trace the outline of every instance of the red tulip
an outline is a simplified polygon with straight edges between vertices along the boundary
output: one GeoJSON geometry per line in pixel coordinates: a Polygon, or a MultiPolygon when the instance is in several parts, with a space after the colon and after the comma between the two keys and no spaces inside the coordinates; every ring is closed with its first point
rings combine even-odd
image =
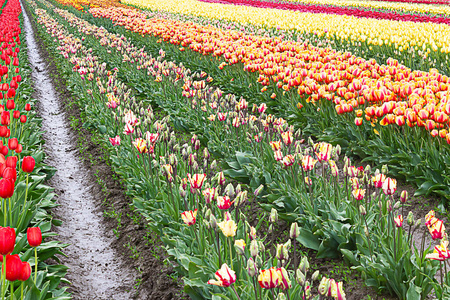
{"type": "Polygon", "coordinates": [[[0,137],[5,137],[7,133],[7,127],[5,126],[0,126],[0,137]]]}
{"type": "Polygon", "coordinates": [[[1,178],[4,171],[6,168],[6,164],[4,163],[2,164],[0,164],[0,176],[1,178]]]}
{"type": "Polygon", "coordinates": [[[4,179],[11,179],[14,183],[17,179],[17,173],[16,169],[15,169],[8,167],[3,171],[2,175],[4,179]]]}
{"type": "Polygon", "coordinates": [[[4,256],[10,254],[14,249],[15,244],[16,236],[14,228],[6,227],[0,227],[0,255],[4,256]]]}
{"type": "Polygon", "coordinates": [[[31,173],[34,169],[35,165],[35,159],[31,156],[27,156],[23,158],[22,165],[22,170],[27,173],[31,173]]]}
{"type": "Polygon", "coordinates": [[[11,150],[15,150],[17,148],[18,144],[18,142],[17,138],[10,138],[8,141],[8,148],[11,150]]]}
{"type": "MultiPolygon", "coordinates": [[[[14,98],[16,94],[16,90],[14,88],[10,88],[7,93],[7,98],[14,98]]],[[[14,107],[10,108],[12,109],[16,106],[15,105],[14,103],[14,107]]]]}
{"type": "Polygon", "coordinates": [[[42,242],[42,236],[41,229],[38,227],[29,227],[27,230],[27,238],[28,242],[31,247],[38,247],[42,242]]]}
{"type": "Polygon", "coordinates": [[[20,118],[20,111],[16,110],[13,112],[13,118],[17,119],[20,118]]]}
{"type": "Polygon", "coordinates": [[[6,163],[6,167],[12,168],[15,169],[17,165],[18,157],[14,156],[9,156],[6,160],[5,165],[6,163]]]}
{"type": "Polygon", "coordinates": [[[22,123],[26,123],[27,121],[27,116],[25,115],[21,115],[20,118],[20,122],[22,123]]]}
{"type": "Polygon", "coordinates": [[[10,281],[15,281],[19,279],[21,275],[22,269],[22,262],[19,256],[20,255],[14,254],[16,255],[8,255],[6,258],[6,279],[10,281]]]}
{"type": "Polygon", "coordinates": [[[6,198],[10,198],[14,193],[14,182],[10,179],[6,178],[2,178],[0,181],[0,197],[5,199],[6,198]]]}
{"type": "Polygon", "coordinates": [[[13,65],[16,66],[20,65],[19,64],[19,60],[18,57],[15,57],[13,61],[13,65]]]}
{"type": "Polygon", "coordinates": [[[24,281],[28,280],[28,279],[31,275],[31,267],[29,263],[27,262],[23,262],[22,265],[21,273],[20,278],[17,279],[20,281],[24,281]]]}
{"type": "Polygon", "coordinates": [[[16,80],[15,81],[15,77],[13,77],[13,79],[10,83],[10,87],[15,88],[13,89],[17,89],[18,88],[18,84],[16,80]]]}
{"type": "Polygon", "coordinates": [[[32,110],[31,109],[31,104],[27,103],[25,106],[25,110],[28,111],[32,110]]]}
{"type": "Polygon", "coordinates": [[[8,154],[9,150],[7,146],[2,146],[0,150],[0,153],[5,156],[8,154]]]}
{"type": "Polygon", "coordinates": [[[16,147],[15,152],[19,154],[20,153],[22,152],[23,148],[21,144],[19,144],[17,148],[16,147]]]}

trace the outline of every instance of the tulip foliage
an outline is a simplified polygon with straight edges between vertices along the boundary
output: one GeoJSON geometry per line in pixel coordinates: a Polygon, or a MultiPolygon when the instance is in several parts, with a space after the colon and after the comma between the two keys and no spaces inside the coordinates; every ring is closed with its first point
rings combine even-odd
{"type": "MultiPolygon", "coordinates": [[[[149,226],[161,236],[170,257],[177,262],[176,270],[184,276],[185,290],[192,298],[213,298],[221,297],[251,299],[317,297],[317,293],[336,299],[345,299],[343,284],[311,272],[306,258],[299,256],[296,250],[301,246],[316,250],[319,257],[343,257],[367,278],[366,284],[396,295],[402,299],[423,297],[438,289],[439,283],[434,277],[439,268],[430,249],[413,244],[412,235],[421,225],[405,214],[406,193],[401,194],[401,202],[395,203],[397,184],[385,166],[381,171],[354,166],[348,158],[341,158],[340,147],[306,138],[287,121],[270,113],[267,103],[249,104],[246,100],[224,92],[211,84],[216,80],[203,71],[193,72],[181,64],[168,60],[165,51],[160,48],[154,57],[140,44],[146,37],[113,33],[111,23],[73,9],[65,9],[44,0],[29,2],[39,26],[40,37],[52,46],[56,37],[59,47],[52,54],[73,90],[77,92],[77,104],[85,111],[85,124],[103,138],[105,151],[114,169],[127,182],[127,190],[133,197],[133,204],[149,221],[149,226]],[[281,219],[288,223],[290,230],[276,239],[274,228],[281,219]],[[264,213],[255,221],[247,216],[248,208],[257,206],[271,214],[264,213]],[[167,115],[160,118],[154,112],[155,106],[167,115]],[[179,137],[178,131],[189,132],[189,138],[179,137]],[[311,289],[315,280],[319,282],[319,289],[311,289]],[[240,183],[227,183],[228,177],[240,183]]],[[[433,238],[444,239],[442,223],[435,221],[427,225],[433,238]]],[[[443,253],[445,243],[437,249],[443,253]]]]}

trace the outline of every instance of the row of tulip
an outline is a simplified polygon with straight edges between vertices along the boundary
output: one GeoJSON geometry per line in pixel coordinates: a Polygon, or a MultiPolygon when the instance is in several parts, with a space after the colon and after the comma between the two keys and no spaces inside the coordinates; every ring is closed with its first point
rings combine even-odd
{"type": "MultiPolygon", "coordinates": [[[[236,250],[231,245],[231,241],[237,233],[237,223],[242,227],[242,221],[236,223],[227,212],[224,221],[215,225],[214,238],[210,241],[211,227],[206,228],[204,224],[194,229],[197,220],[197,211],[206,209],[197,209],[179,214],[180,208],[184,206],[202,205],[200,201],[202,186],[210,185],[210,190],[223,190],[224,181],[223,174],[219,185],[202,174],[190,175],[189,170],[195,171],[197,167],[190,166],[177,149],[176,141],[166,119],[155,121],[150,107],[143,115],[133,115],[132,110],[139,110],[139,106],[129,94],[126,87],[117,78],[117,70],[107,71],[104,65],[99,62],[98,57],[92,56],[79,40],[69,36],[67,31],[42,9],[35,9],[38,23],[42,24],[47,32],[52,32],[54,36],[59,36],[60,54],[70,68],[75,63],[73,70],[77,76],[76,84],[88,84],[93,88],[82,94],[90,104],[105,106],[100,111],[96,108],[88,114],[97,117],[93,120],[105,120],[108,130],[120,135],[110,139],[114,147],[112,161],[119,160],[123,176],[128,180],[140,178],[134,185],[138,187],[138,192],[135,196],[146,196],[152,199],[160,194],[164,203],[154,203],[153,212],[160,220],[163,215],[169,224],[152,224],[155,229],[166,232],[169,239],[178,238],[177,246],[170,251],[180,251],[180,265],[187,266],[184,257],[189,258],[188,265],[190,272],[200,267],[205,276],[210,277],[213,269],[219,269],[216,273],[216,280],[205,280],[202,285],[209,283],[210,287],[206,288],[205,295],[211,297],[212,286],[217,285],[231,288],[235,294],[239,293],[248,300],[254,295],[242,290],[249,286],[243,283],[244,279],[242,267],[236,267],[242,263],[242,256],[231,257],[244,250],[243,238],[236,241],[236,250]],[[138,138],[136,132],[148,129],[147,125],[154,122],[157,132],[145,134],[146,139],[138,138]],[[107,107],[114,107],[115,103],[124,109],[115,121],[107,107]],[[186,195],[183,202],[174,186],[179,184],[183,186],[183,191],[186,195]],[[130,142],[123,146],[125,134],[121,133],[123,126],[130,137],[130,142]],[[240,268],[239,272],[231,270],[225,262],[229,257],[233,269],[240,268]],[[205,257],[198,257],[198,248],[202,248],[203,253],[208,247],[205,257]],[[169,164],[162,164],[163,159],[167,162],[180,160],[173,167],[169,164]],[[94,77],[96,84],[89,84],[89,77],[94,77]],[[131,169],[139,170],[138,174],[129,174],[131,169]],[[216,236],[219,250],[215,253],[216,236]],[[153,157],[161,159],[161,166],[153,157]],[[204,263],[212,258],[215,262],[204,263]],[[206,255],[212,252],[213,258],[206,255]],[[190,252],[197,254],[191,257],[190,252]],[[237,281],[237,273],[241,278],[237,281]],[[187,225],[182,225],[182,219],[187,225]],[[187,245],[192,250],[186,250],[187,245]],[[107,99],[107,104],[103,103],[107,99]]],[[[258,300],[275,294],[274,287],[290,288],[297,285],[296,290],[290,294],[297,299],[304,290],[308,299],[312,293],[306,281],[300,285],[292,283],[285,269],[281,266],[261,270],[258,279],[261,287],[255,290],[258,300]]],[[[339,299],[344,299],[342,284],[338,284],[333,280],[323,278],[320,291],[324,294],[339,299]]],[[[271,263],[269,251],[259,250],[262,257],[271,263]]],[[[303,259],[301,264],[304,275],[309,268],[307,260],[303,259]]],[[[237,192],[245,203],[245,191],[237,191],[233,189],[233,193],[237,192]]],[[[259,269],[262,262],[253,262],[254,273],[259,269]]],[[[197,146],[200,142],[194,138],[195,154],[199,154],[197,146]]],[[[223,203],[222,209],[231,204],[228,200],[223,203]]],[[[277,299],[283,299],[283,293],[277,293],[277,299]]],[[[150,205],[153,201],[144,200],[144,205],[150,205]]],[[[253,227],[252,235],[256,241],[256,233],[253,227]]],[[[191,152],[189,161],[196,160],[191,152]]],[[[194,296],[196,291],[187,291],[194,296]]],[[[44,7],[49,7],[48,3],[43,2],[44,7]]],[[[209,162],[213,168],[214,162],[209,162]]],[[[195,271],[200,274],[200,268],[195,271]]],[[[76,76],[70,76],[70,80],[76,76]]]]}
{"type": "Polygon", "coordinates": [[[346,15],[361,18],[370,18],[382,20],[406,21],[417,22],[427,22],[450,25],[450,18],[447,16],[431,16],[401,12],[401,13],[394,11],[380,11],[371,9],[340,6],[321,5],[297,3],[279,3],[275,1],[259,0],[199,0],[208,3],[218,3],[226,5],[242,5],[254,7],[296,11],[306,13],[332,14],[337,15],[346,15]]]}
{"type": "MultiPolygon", "coordinates": [[[[229,170],[226,173],[241,179],[247,176],[245,170],[250,168],[255,165],[251,171],[247,170],[248,174],[265,174],[261,177],[270,178],[272,175],[274,180],[266,187],[268,191],[284,190],[288,189],[289,193],[294,193],[298,200],[292,200],[293,194],[290,195],[291,199],[273,199],[279,195],[269,193],[267,199],[272,198],[272,206],[280,208],[292,209],[289,215],[285,210],[282,216],[288,220],[290,216],[295,220],[298,213],[293,210],[300,207],[304,210],[303,213],[314,219],[310,220],[306,219],[301,219],[302,226],[308,227],[308,224],[317,223],[317,214],[321,215],[325,212],[335,211],[339,210],[341,214],[345,212],[351,214],[346,216],[353,220],[349,223],[358,223],[363,220],[359,217],[358,209],[351,202],[335,204],[340,206],[338,209],[322,203],[309,204],[311,198],[316,198],[313,193],[317,192],[317,200],[320,199],[319,195],[327,194],[332,198],[336,197],[339,199],[342,197],[332,194],[338,192],[339,190],[332,180],[333,176],[323,176],[325,172],[320,176],[315,177],[313,169],[315,162],[313,158],[307,155],[300,159],[301,166],[299,171],[295,163],[299,155],[303,157],[303,151],[297,152],[300,144],[295,141],[292,132],[282,119],[275,119],[270,116],[264,120],[265,105],[261,106],[257,115],[261,114],[258,119],[255,115],[253,120],[247,109],[245,100],[237,101],[231,97],[222,97],[219,90],[215,92],[209,88],[204,80],[196,81],[190,78],[184,79],[187,74],[183,67],[168,63],[161,63],[161,57],[157,60],[153,59],[144,52],[134,47],[123,37],[108,34],[104,28],[101,29],[95,26],[89,25],[62,10],[55,10],[62,16],[73,26],[74,30],[78,30],[83,33],[80,38],[88,44],[92,50],[103,58],[111,65],[116,65],[121,64],[120,73],[122,78],[126,78],[129,80],[136,80],[137,82],[132,81],[130,86],[137,86],[137,89],[143,89],[147,92],[159,90],[158,94],[162,96],[158,99],[151,99],[171,113],[171,115],[178,117],[174,124],[182,124],[202,133],[203,137],[207,137],[209,141],[208,148],[215,153],[233,153],[237,150],[249,152],[253,154],[237,155],[237,162],[232,164],[238,167],[240,163],[244,170],[229,170]],[[311,173],[305,175],[312,175],[305,179],[312,179],[310,180],[300,179],[300,181],[296,181],[293,175],[293,181],[288,179],[292,174],[299,174],[300,170],[311,173]],[[239,142],[239,136],[250,136],[249,144],[239,142]],[[188,99],[170,94],[177,89],[181,93],[185,95],[188,99]],[[286,145],[288,153],[285,157],[280,148],[283,143],[286,145]],[[268,170],[272,170],[273,174],[262,170],[258,170],[262,165],[266,165],[268,170]],[[287,186],[277,186],[277,182],[285,182],[287,186]],[[305,190],[299,191],[302,186],[302,181],[305,181],[305,190]],[[205,119],[209,119],[212,124],[205,124],[205,119]],[[109,47],[117,48],[118,54],[109,47]],[[288,201],[300,201],[297,203],[293,204],[288,201]],[[267,136],[262,128],[267,128],[267,136]],[[277,139],[284,140],[276,142],[271,139],[277,139]],[[228,136],[232,136],[233,138],[223,140],[228,136]],[[90,35],[95,35],[94,39],[89,38],[90,35]],[[260,161],[254,157],[262,157],[260,161]],[[266,125],[258,126],[259,122],[266,125]],[[149,76],[153,77],[153,80],[149,80],[149,76]],[[312,184],[308,189],[309,181],[312,184]],[[331,181],[327,186],[327,180],[331,181]],[[157,88],[158,85],[162,85],[162,87],[157,88]],[[253,135],[256,140],[253,142],[253,135]],[[154,85],[157,87],[149,87],[154,85]],[[272,140],[272,144],[268,142],[272,140]]],[[[235,211],[238,217],[240,198],[235,199],[234,206],[231,200],[240,193],[229,191],[234,188],[229,186],[225,188],[226,196],[214,196],[211,201],[210,190],[211,186],[216,187],[216,183],[212,182],[210,187],[202,193],[205,197],[206,205],[202,206],[198,199],[199,192],[195,191],[200,190],[205,178],[201,173],[193,177],[188,176],[187,185],[191,184],[191,191],[187,190],[183,183],[183,179],[177,177],[182,177],[183,171],[191,166],[194,171],[202,168],[195,157],[201,157],[197,146],[199,143],[197,138],[193,138],[192,146],[197,152],[192,149],[183,147],[180,158],[178,151],[175,149],[175,156],[169,157],[164,161],[170,164],[161,163],[160,167],[162,174],[159,179],[163,181],[155,183],[159,188],[160,184],[164,187],[164,180],[169,190],[167,197],[170,204],[172,204],[174,200],[176,204],[171,206],[180,208],[184,206],[186,210],[182,215],[187,225],[194,226],[198,211],[208,214],[205,210],[205,206],[211,209],[210,212],[214,216],[215,207],[210,205],[216,199],[219,209],[227,210],[236,206],[235,211]],[[172,190],[172,184],[180,185],[179,195],[172,190]],[[196,210],[189,206],[197,202],[196,210]],[[187,164],[183,166],[183,160],[187,164]],[[189,212],[187,208],[193,209],[189,212]]],[[[149,120],[144,116],[146,112],[141,112],[140,116],[129,113],[127,104],[122,101],[118,101],[112,97],[108,96],[107,106],[111,109],[117,109],[119,115],[115,114],[118,123],[112,134],[113,136],[121,132],[123,127],[125,127],[123,134],[131,135],[135,134],[138,136],[133,143],[143,160],[140,164],[148,165],[147,169],[144,168],[143,174],[153,174],[152,167],[159,167],[152,159],[152,154],[159,155],[158,142],[150,132],[144,134],[143,132],[148,129],[149,120]],[[145,139],[139,138],[141,131],[143,136],[147,137],[145,139]],[[125,114],[123,119],[119,116],[125,114]],[[148,159],[146,156],[150,153],[148,159]],[[149,160],[148,164],[145,163],[149,160]]],[[[163,225],[170,225],[173,229],[178,227],[165,218],[161,218],[160,213],[149,203],[143,198],[139,197],[135,202],[149,219],[163,222],[163,224],[154,224],[155,228],[164,233],[163,225]]],[[[317,158],[321,158],[323,171],[329,163],[332,171],[337,166],[330,160],[331,149],[331,145],[321,144],[314,147],[314,151],[317,158]]],[[[408,286],[401,287],[394,292],[404,296],[408,293],[415,293],[413,284],[417,284],[424,287],[423,294],[429,293],[433,280],[427,282],[423,277],[414,282],[402,278],[401,282],[411,284],[412,289],[408,289],[408,286]]],[[[427,276],[432,277],[436,269],[430,262],[425,260],[426,253],[422,250],[418,264],[424,269],[419,272],[426,272],[427,276]]],[[[409,242],[400,242],[403,238],[398,237],[398,243],[394,242],[394,257],[404,252],[405,249],[410,249],[409,242]]],[[[384,193],[391,195],[396,191],[392,180],[380,175],[386,183],[384,193]]],[[[353,197],[360,200],[364,198],[365,190],[354,187],[352,194],[347,191],[347,197],[353,197]]],[[[365,209],[363,204],[363,216],[369,215],[367,230],[372,230],[371,222],[375,219],[373,210],[370,212],[372,206],[368,203],[369,213],[365,209]]],[[[297,235],[295,229],[293,236],[303,243],[311,245],[311,242],[307,242],[305,236],[307,236],[308,228],[302,228],[302,234],[297,235]]],[[[170,147],[178,148],[171,139],[171,134],[164,133],[164,125],[157,124],[157,128],[162,128],[162,136],[169,137],[167,142],[170,147]]],[[[73,70],[83,70],[81,73],[85,75],[86,69],[81,61],[72,57],[70,61],[80,66],[73,70]]],[[[177,247],[185,250],[185,246],[175,239],[167,239],[166,242],[173,247],[177,247]]],[[[111,142],[115,145],[119,144],[126,147],[132,145],[123,145],[124,136],[111,138],[111,142]]],[[[120,161],[122,165],[120,172],[123,176],[127,177],[130,171],[124,170],[124,159],[117,159],[117,163],[120,161]]],[[[330,223],[334,228],[341,220],[328,221],[333,217],[324,218],[327,222],[319,218],[320,222],[330,223]]],[[[208,170],[209,162],[208,163],[209,155],[204,157],[203,170],[208,170]]],[[[223,189],[221,176],[219,172],[219,184],[217,187],[220,195],[223,189]]],[[[198,287],[199,283],[197,281],[187,280],[187,285],[192,287],[192,284],[198,287]]],[[[180,253],[173,250],[168,251],[175,257],[180,259],[180,253]]],[[[195,232],[189,236],[191,241],[195,241],[198,237],[195,232]]],[[[335,228],[329,232],[334,233],[334,237],[340,240],[338,233],[335,228]]],[[[394,273],[386,271],[388,278],[396,279],[394,274],[394,273]]],[[[403,267],[405,257],[400,259],[403,261],[392,269],[403,267]]],[[[381,258],[378,252],[382,248],[376,248],[374,252],[375,257],[381,258]]],[[[185,269],[187,273],[192,266],[186,266],[181,260],[181,264],[185,269]]],[[[348,232],[342,237],[343,241],[348,241],[348,237],[353,235],[353,233],[347,236],[348,232]]],[[[283,264],[283,247],[278,258],[283,264]]],[[[387,199],[379,193],[379,196],[382,204],[387,199]]],[[[223,269],[217,273],[220,278],[227,269],[223,269]]],[[[355,185],[364,184],[356,179],[352,180],[355,185]]],[[[360,244],[365,245],[369,244],[370,251],[370,238],[360,244]]],[[[397,223],[401,227],[400,220],[404,217],[395,217],[397,223]]],[[[132,107],[136,105],[134,111],[139,111],[139,107],[135,102],[132,107]]],[[[257,194],[261,193],[261,188],[254,188],[257,194]]],[[[168,211],[169,215],[177,216],[176,212],[168,211]]],[[[352,256],[351,251],[345,253],[350,259],[352,256]]],[[[351,170],[357,169],[347,164],[347,168],[351,170]]],[[[201,235],[202,228],[200,223],[198,231],[201,235]]],[[[397,278],[395,285],[402,285],[397,278]]],[[[380,245],[379,241],[373,241],[374,245],[380,245]]],[[[133,187],[137,185],[137,181],[133,180],[133,187]]],[[[390,210],[387,203],[386,210],[383,214],[390,210]]],[[[230,250],[228,255],[232,255],[235,252],[230,250]]],[[[377,270],[368,275],[378,274],[377,270]]],[[[326,253],[328,249],[322,249],[322,253],[326,253]]],[[[357,175],[359,171],[350,171],[357,175]]],[[[367,258],[367,262],[372,261],[372,258],[367,258]]],[[[254,178],[248,181],[254,181],[259,178],[254,178]]],[[[271,219],[276,219],[276,212],[273,218],[271,219]]],[[[321,230],[330,230],[321,228],[317,233],[321,230]]],[[[388,228],[383,234],[389,232],[388,228]]],[[[226,248],[226,240],[221,242],[221,245],[224,241],[226,248]]],[[[379,212],[374,212],[377,217],[379,212]]],[[[165,53],[161,52],[162,58],[165,53]]],[[[243,231],[249,229],[244,227],[243,231]]],[[[367,198],[370,204],[370,197],[367,198]]],[[[134,140],[130,137],[130,142],[134,140]]],[[[323,226],[327,229],[327,224],[323,226]]],[[[310,237],[315,236],[310,233],[310,237]]],[[[296,242],[294,239],[294,249],[296,242]]],[[[327,248],[321,244],[322,248],[327,248]]],[[[379,285],[384,286],[384,282],[379,285]]],[[[260,182],[253,186],[256,187],[260,182]]],[[[249,241],[244,239],[247,244],[249,241]]],[[[170,232],[174,234],[175,230],[170,232]]],[[[362,236],[365,236],[362,230],[362,236]]],[[[215,248],[215,242],[212,242],[215,248]]],[[[364,253],[363,249],[359,251],[364,253]]],[[[207,75],[201,74],[202,77],[207,75]]],[[[404,195],[402,199],[406,199],[404,195]]],[[[225,219],[229,219],[226,215],[225,219]]],[[[234,220],[238,220],[237,216],[234,220]]],[[[193,292],[190,288],[189,291],[193,292]]]]}
{"type": "Polygon", "coordinates": [[[378,9],[394,11],[416,12],[419,13],[439,15],[446,15],[450,14],[450,10],[448,6],[440,4],[446,4],[447,0],[403,0],[399,1],[393,0],[384,1],[372,0],[363,1],[361,0],[330,0],[332,1],[324,0],[284,0],[287,2],[295,2],[319,4],[326,4],[338,6],[363,7],[374,9],[378,9]]]}
{"type": "Polygon", "coordinates": [[[58,225],[58,221],[52,219],[49,210],[56,205],[52,189],[42,184],[45,180],[52,176],[55,170],[43,164],[42,139],[39,132],[39,122],[32,108],[30,70],[27,64],[27,46],[22,43],[24,36],[20,28],[21,8],[18,0],[8,0],[3,7],[0,16],[1,37],[0,84],[1,117],[0,136],[0,196],[1,200],[0,219],[0,229],[1,299],[67,299],[68,295],[64,288],[58,287],[68,268],[61,265],[49,265],[44,262],[49,258],[57,259],[56,254],[60,254],[64,246],[56,241],[42,242],[43,237],[54,236],[50,231],[52,224],[58,225]]]}
{"type": "MultiPolygon", "coordinates": [[[[90,9],[94,15],[119,20],[116,24],[123,24],[127,28],[142,33],[141,27],[155,35],[168,32],[163,30],[159,31],[157,26],[169,24],[171,29],[182,28],[186,25],[182,36],[162,36],[175,45],[170,47],[171,56],[194,68],[202,67],[213,74],[215,78],[227,92],[239,93],[243,86],[248,86],[251,92],[243,91],[245,97],[255,100],[267,101],[269,94],[278,100],[273,106],[286,116],[294,116],[295,125],[305,126],[313,122],[319,124],[309,127],[312,133],[330,141],[342,143],[343,139],[350,140],[347,144],[362,157],[378,162],[390,160],[396,169],[394,174],[411,180],[411,174],[415,174],[416,183],[421,187],[421,193],[434,190],[444,196],[448,194],[445,176],[448,157],[448,146],[438,141],[431,141],[424,148],[422,144],[424,139],[428,140],[426,132],[440,139],[449,140],[448,123],[447,76],[443,76],[433,70],[429,73],[409,70],[390,58],[387,66],[380,66],[373,60],[368,61],[349,55],[291,42],[274,39],[260,38],[235,33],[236,40],[223,38],[222,32],[227,31],[175,21],[153,20],[156,24],[154,28],[147,26],[153,21],[145,20],[142,14],[133,10],[111,9],[90,9]],[[177,43],[192,32],[198,32],[207,28],[210,36],[216,34],[228,44],[221,44],[226,61],[220,60],[211,62],[198,54],[198,60],[192,60],[193,52],[222,54],[217,48],[215,39],[200,44],[194,39],[190,45],[191,52],[177,43]],[[258,78],[231,65],[240,58],[246,70],[256,71],[260,74],[258,78]],[[410,139],[406,140],[396,138],[398,127],[410,139]],[[290,72],[291,68],[298,64],[306,69],[301,72],[290,72]],[[265,87],[261,88],[262,95],[254,82],[257,78],[265,87]],[[263,54],[273,50],[273,56],[268,55],[261,59],[255,58],[263,54]],[[278,87],[284,90],[282,95],[278,94],[278,87]],[[406,163],[399,164],[399,159],[405,159],[406,163]],[[296,54],[297,49],[307,51],[296,54]],[[344,71],[339,70],[346,65],[348,69],[344,71]],[[321,56],[332,60],[322,61],[321,56]],[[416,167],[419,163],[423,165],[420,170],[416,167]],[[141,17],[143,23],[134,21],[141,17]],[[430,99],[431,103],[426,103],[425,99],[430,99]],[[330,74],[328,68],[334,70],[330,74]],[[417,98],[417,93],[423,94],[417,98]],[[341,64],[341,60],[348,63],[341,64]]],[[[208,38],[202,35],[202,41],[208,38]]]]}
{"type": "Polygon", "coordinates": [[[153,10],[161,10],[194,15],[215,19],[220,15],[220,19],[226,19],[243,23],[250,23],[265,27],[271,27],[292,30],[303,33],[316,34],[321,37],[325,37],[347,43],[360,43],[368,48],[386,45],[382,49],[386,51],[390,48],[414,49],[417,56],[419,51],[414,47],[423,47],[437,53],[435,58],[444,57],[450,50],[448,38],[449,26],[442,24],[406,22],[370,19],[363,19],[350,16],[340,16],[328,14],[313,14],[273,9],[259,8],[246,6],[240,7],[229,5],[206,3],[192,0],[188,1],[173,0],[162,2],[158,1],[128,0],[125,3],[153,10]]]}

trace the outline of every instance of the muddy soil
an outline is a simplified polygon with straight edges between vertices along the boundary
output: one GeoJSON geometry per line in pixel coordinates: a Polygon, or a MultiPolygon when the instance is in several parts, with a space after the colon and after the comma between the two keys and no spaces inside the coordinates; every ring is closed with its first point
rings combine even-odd
{"type": "Polygon", "coordinates": [[[59,240],[70,245],[65,250],[65,256],[61,256],[61,263],[70,267],[67,278],[72,284],[68,287],[74,299],[185,299],[179,280],[176,276],[171,276],[174,272],[171,266],[163,262],[165,258],[160,244],[149,233],[145,226],[145,220],[141,220],[129,207],[130,200],[124,195],[124,191],[118,182],[114,180],[112,171],[102,159],[101,147],[93,143],[88,132],[76,131],[70,127],[70,117],[79,119],[80,113],[78,109],[69,107],[71,94],[64,90],[65,84],[64,79],[58,77],[57,71],[42,43],[36,35],[35,25],[30,22],[28,11],[24,10],[24,26],[29,58],[33,70],[32,75],[35,98],[39,100],[38,111],[43,120],[42,125],[48,164],[54,166],[58,171],[49,183],[57,191],[59,207],[52,212],[55,218],[63,221],[62,226],[55,228],[59,240]],[[99,158],[94,161],[83,161],[84,152],[89,156],[99,158]],[[83,153],[78,149],[78,143],[82,142],[83,153]],[[102,184],[96,182],[97,177],[102,184]]]}

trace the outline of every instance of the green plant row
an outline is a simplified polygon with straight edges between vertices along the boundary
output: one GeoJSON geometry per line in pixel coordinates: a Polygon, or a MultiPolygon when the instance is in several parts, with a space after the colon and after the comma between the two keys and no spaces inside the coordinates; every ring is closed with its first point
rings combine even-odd
{"type": "MultiPolygon", "coordinates": [[[[299,237],[294,240],[320,251],[323,255],[335,255],[341,251],[360,271],[369,275],[368,283],[381,289],[387,289],[403,298],[416,293],[429,294],[434,282],[433,275],[436,272],[436,265],[425,259],[427,251],[418,252],[411,249],[410,234],[399,235],[392,241],[392,230],[400,233],[402,229],[394,229],[392,223],[394,211],[390,211],[391,200],[380,192],[368,198],[364,207],[368,219],[360,215],[360,208],[347,191],[346,195],[341,189],[344,188],[332,176],[328,166],[322,161],[322,172],[306,174],[315,184],[303,190],[305,176],[300,175],[301,167],[283,168],[281,163],[275,161],[269,140],[282,138],[275,130],[261,144],[248,143],[247,133],[253,138],[253,129],[255,134],[262,130],[248,125],[239,126],[234,130],[231,121],[220,124],[208,121],[212,109],[201,109],[203,100],[208,106],[214,102],[228,113],[239,115],[242,112],[246,117],[251,115],[247,108],[235,111],[235,107],[246,103],[231,96],[219,97],[219,91],[208,88],[204,80],[195,80],[195,77],[187,80],[176,80],[178,74],[183,77],[188,75],[182,67],[164,61],[163,56],[154,61],[160,70],[151,76],[146,74],[149,69],[141,67],[143,62],[135,59],[131,64],[125,58],[145,53],[136,50],[124,38],[109,35],[105,30],[94,26],[90,27],[59,10],[68,22],[55,15],[60,24],[71,25],[73,31],[108,67],[121,66],[115,70],[121,78],[133,78],[139,83],[139,87],[145,89],[150,99],[142,99],[140,102],[131,101],[131,110],[143,117],[147,112],[141,108],[150,102],[159,104],[171,117],[176,127],[200,134],[208,141],[208,150],[228,160],[228,169],[226,173],[235,178],[247,183],[257,192],[262,180],[269,179],[265,197],[260,199],[266,203],[266,208],[277,207],[282,212],[279,215],[290,221],[296,221],[302,225],[299,237]],[[187,99],[182,96],[185,83],[190,80],[194,86],[198,84],[197,97],[187,99]],[[371,262],[391,260],[388,266],[378,265],[372,267],[371,262]],[[390,280],[383,280],[377,274],[383,271],[390,280]],[[366,236],[366,229],[375,231],[370,238],[366,236]],[[381,211],[374,204],[380,199],[381,211]],[[382,213],[382,222],[375,219],[382,213]],[[416,286],[427,287],[419,292],[416,286]],[[378,249],[372,249],[369,244],[377,245],[378,249]],[[260,179],[250,174],[261,174],[260,179]],[[201,95],[209,95],[211,98],[202,98],[201,95]],[[313,228],[319,223],[323,227],[313,228]],[[313,230],[320,238],[310,232],[313,230]],[[117,52],[114,48],[123,48],[117,52]],[[363,263],[357,262],[357,256],[363,263]],[[104,35],[103,38],[93,35],[104,35]],[[336,199],[331,204],[330,199],[336,199]]],[[[147,189],[144,197],[137,197],[134,204],[148,217],[152,225],[162,235],[167,234],[167,226],[172,228],[170,232],[180,239],[164,239],[169,249],[169,252],[185,269],[180,271],[198,280],[186,279],[187,292],[195,296],[196,289],[206,286],[207,274],[199,271],[191,271],[195,266],[186,266],[182,258],[185,256],[169,248],[190,250],[179,242],[185,241],[185,236],[176,234],[177,222],[174,223],[167,216],[179,221],[178,212],[190,208],[187,201],[184,201],[180,187],[180,194],[173,191],[167,164],[142,161],[144,169],[140,176],[136,166],[128,169],[123,165],[126,160],[119,158],[120,170],[115,170],[125,178],[130,178],[128,188],[135,194],[136,190],[147,189]],[[147,199],[156,199],[157,203],[169,201],[178,211],[165,207],[167,215],[161,218],[161,208],[155,203],[150,204],[147,199]],[[150,175],[159,167],[162,174],[155,184],[151,181],[146,185],[145,175],[150,175]],[[160,186],[165,187],[167,194],[161,195],[160,186]],[[203,286],[198,279],[203,278],[203,286]]],[[[97,104],[88,106],[94,108],[88,125],[109,137],[120,135],[123,130],[120,121],[129,108],[120,108],[112,114],[116,122],[109,125],[108,118],[102,115],[106,108],[97,107],[97,104]]],[[[137,136],[145,136],[149,120],[141,121],[137,136]]],[[[287,147],[292,154],[287,154],[298,158],[298,143],[287,147]]],[[[119,90],[128,97],[137,91],[119,90]]],[[[85,65],[76,59],[70,58],[74,64],[84,67],[85,65]]],[[[177,167],[183,158],[171,158],[177,167]]],[[[92,100],[97,99],[92,89],[85,92],[89,95],[90,92],[92,100]]],[[[291,132],[284,124],[278,129],[285,132],[291,132]]],[[[316,147],[331,147],[320,143],[316,147]]],[[[137,150],[144,149],[142,141],[137,150]]],[[[323,151],[317,148],[313,150],[319,154],[323,151]]],[[[166,142],[170,150],[171,139],[166,142]]],[[[178,186],[176,175],[172,179],[178,186]]],[[[307,156],[308,151],[299,151],[307,156]]],[[[111,105],[110,95],[107,102],[111,105]]],[[[164,129],[164,125],[155,125],[164,129]]],[[[170,155],[165,162],[170,162],[170,155]]],[[[195,233],[190,235],[195,240],[195,233]]],[[[236,255],[233,250],[228,253],[236,255]]],[[[183,166],[179,169],[182,175],[183,166]]],[[[138,86],[133,82],[130,86],[138,86]]],[[[172,149],[176,155],[178,150],[172,149]]],[[[190,169],[189,163],[185,168],[190,169]]]]}

